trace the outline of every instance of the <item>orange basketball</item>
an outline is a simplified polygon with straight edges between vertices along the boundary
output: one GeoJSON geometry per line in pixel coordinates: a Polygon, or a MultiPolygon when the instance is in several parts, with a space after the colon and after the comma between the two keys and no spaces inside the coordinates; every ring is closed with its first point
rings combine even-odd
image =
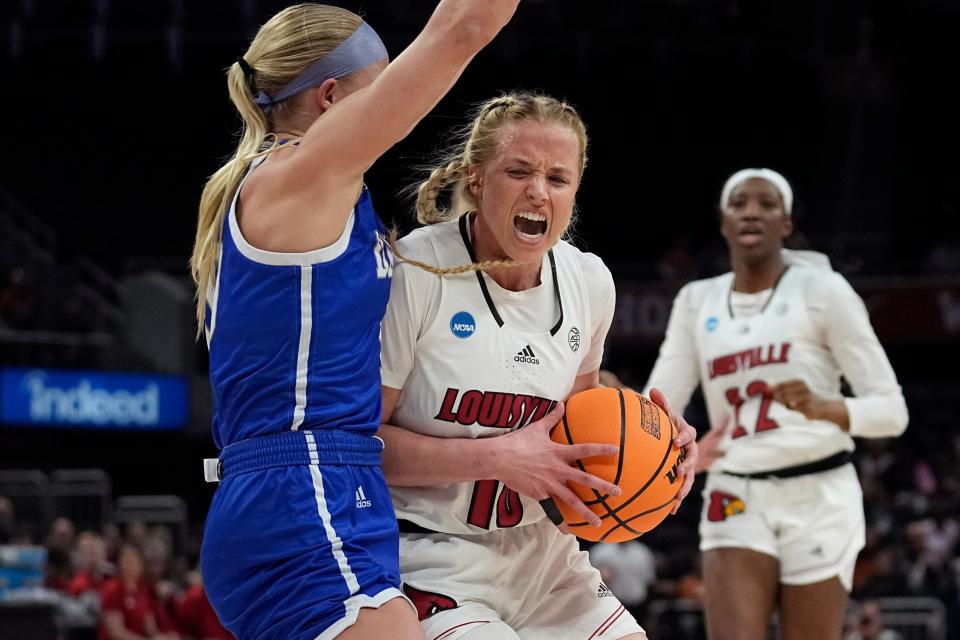
{"type": "Polygon", "coordinates": [[[676,470],[683,458],[682,450],[672,444],[677,434],[665,412],[646,397],[628,390],[607,387],[587,390],[571,396],[567,402],[564,418],[551,432],[552,440],[562,444],[589,443],[615,444],[620,448],[618,457],[594,457],[576,462],[584,470],[619,486],[623,493],[619,496],[610,496],[579,484],[571,484],[570,488],[601,518],[601,527],[593,527],[561,500],[554,501],[571,531],[580,538],[591,541],[616,542],[630,540],[656,527],[669,513],[684,479],[676,470]]]}

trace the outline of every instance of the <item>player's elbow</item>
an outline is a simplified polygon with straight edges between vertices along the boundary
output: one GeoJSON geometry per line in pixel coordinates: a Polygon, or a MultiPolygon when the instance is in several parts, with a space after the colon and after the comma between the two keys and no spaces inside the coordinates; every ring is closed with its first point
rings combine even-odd
{"type": "Polygon", "coordinates": [[[466,57],[471,57],[492,41],[505,24],[509,16],[504,16],[496,11],[486,10],[481,3],[464,3],[459,11],[437,14],[433,25],[442,39],[449,54],[460,54],[466,57]]]}
{"type": "Polygon", "coordinates": [[[492,23],[475,16],[470,16],[457,21],[450,25],[447,34],[451,47],[465,56],[473,56],[493,40],[499,30],[499,26],[495,27],[492,23]]]}
{"type": "Polygon", "coordinates": [[[890,437],[896,437],[902,435],[905,431],[909,422],[909,412],[904,397],[899,395],[893,404],[891,415],[891,430],[890,437]]]}
{"type": "Polygon", "coordinates": [[[893,438],[902,435],[906,429],[909,421],[909,416],[906,404],[903,396],[898,394],[896,397],[890,398],[885,415],[883,420],[878,421],[871,433],[866,437],[881,438],[893,438]]]}
{"type": "Polygon", "coordinates": [[[909,417],[904,397],[899,391],[865,398],[854,398],[846,400],[850,418],[850,434],[856,437],[869,438],[891,438],[900,436],[906,429],[909,417]]]}

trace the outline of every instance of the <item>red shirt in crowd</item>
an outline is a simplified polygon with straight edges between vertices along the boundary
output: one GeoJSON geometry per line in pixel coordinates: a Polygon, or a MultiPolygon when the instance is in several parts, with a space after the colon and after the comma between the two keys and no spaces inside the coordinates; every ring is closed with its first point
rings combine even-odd
{"type": "Polygon", "coordinates": [[[171,633],[180,634],[181,630],[176,619],[176,606],[172,598],[162,599],[155,588],[153,592],[154,611],[157,630],[162,633],[171,633]]]}
{"type": "Polygon", "coordinates": [[[180,629],[191,637],[206,640],[233,640],[233,636],[222,626],[201,585],[194,585],[187,589],[180,600],[177,612],[177,622],[180,629]]]}
{"type": "Polygon", "coordinates": [[[67,587],[67,593],[73,597],[77,597],[81,594],[88,591],[100,591],[105,582],[106,577],[99,573],[95,574],[87,570],[81,570],[71,579],[67,587]]]}
{"type": "MultiPolygon", "coordinates": [[[[111,611],[118,611],[122,614],[125,628],[135,633],[146,636],[146,622],[148,615],[154,611],[155,605],[151,588],[143,582],[139,583],[135,590],[128,590],[119,578],[112,578],[104,583],[101,592],[101,609],[104,614],[111,611]]],[[[111,640],[102,621],[99,630],[99,640],[111,640]]]]}

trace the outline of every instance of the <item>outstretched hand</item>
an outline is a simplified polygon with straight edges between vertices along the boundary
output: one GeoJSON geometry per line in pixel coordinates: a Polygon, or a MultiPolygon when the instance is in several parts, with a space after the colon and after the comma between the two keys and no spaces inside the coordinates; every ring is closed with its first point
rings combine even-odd
{"type": "Polygon", "coordinates": [[[569,488],[568,483],[576,483],[596,490],[602,494],[617,496],[621,494],[620,488],[613,484],[580,469],[576,464],[577,460],[601,456],[617,456],[620,449],[616,446],[607,444],[579,444],[565,445],[554,442],[550,437],[550,432],[561,419],[564,409],[563,402],[558,402],[553,409],[542,418],[514,432],[494,439],[498,447],[496,477],[512,490],[539,501],[551,497],[564,501],[585,520],[595,526],[600,526],[600,518],[569,488]]]}
{"type": "Polygon", "coordinates": [[[676,514],[683,500],[689,493],[692,487],[699,457],[699,448],[696,439],[696,430],[686,422],[682,416],[673,411],[665,396],[659,389],[653,388],[649,394],[650,399],[666,413],[678,434],[674,441],[675,445],[683,450],[684,461],[678,466],[678,472],[684,476],[683,484],[678,493],[671,511],[672,516],[676,514]]]}
{"type": "Polygon", "coordinates": [[[699,448],[700,454],[698,463],[696,467],[696,473],[702,472],[708,469],[718,458],[723,457],[724,453],[720,449],[720,444],[727,432],[730,422],[730,416],[725,416],[718,426],[710,429],[699,441],[699,448]]]}

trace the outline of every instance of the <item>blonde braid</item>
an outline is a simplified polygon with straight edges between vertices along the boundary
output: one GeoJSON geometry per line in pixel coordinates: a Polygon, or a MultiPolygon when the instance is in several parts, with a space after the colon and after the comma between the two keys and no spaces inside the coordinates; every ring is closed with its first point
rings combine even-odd
{"type": "Polygon", "coordinates": [[[476,119],[476,125],[479,127],[484,119],[490,115],[494,111],[504,107],[509,108],[517,106],[519,102],[516,96],[507,94],[490,100],[481,107],[476,119]]]}
{"type": "Polygon", "coordinates": [[[424,224],[432,224],[448,220],[451,212],[449,209],[442,209],[438,206],[437,201],[440,195],[447,186],[462,179],[465,166],[459,157],[449,162],[444,166],[433,170],[428,179],[421,183],[417,191],[416,211],[418,221],[424,224]]]}
{"type": "Polygon", "coordinates": [[[397,245],[398,235],[396,228],[391,228],[389,235],[389,239],[391,250],[396,261],[406,263],[439,276],[455,276],[478,271],[482,271],[502,267],[518,267],[520,263],[509,258],[484,261],[444,268],[437,267],[430,264],[408,258],[402,255],[397,245]]]}

